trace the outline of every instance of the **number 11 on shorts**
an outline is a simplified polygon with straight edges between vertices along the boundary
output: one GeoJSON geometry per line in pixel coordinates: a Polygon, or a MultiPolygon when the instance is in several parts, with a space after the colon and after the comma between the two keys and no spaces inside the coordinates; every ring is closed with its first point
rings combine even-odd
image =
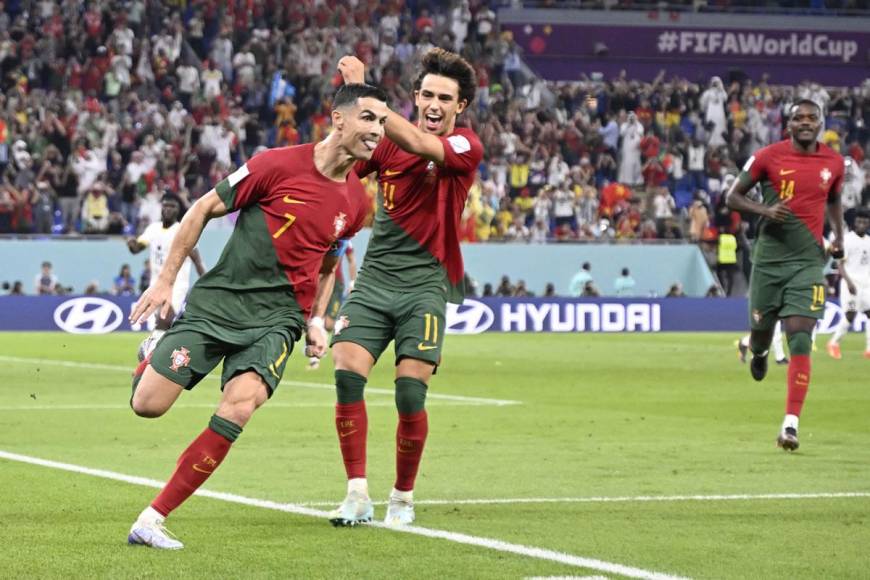
{"type": "Polygon", "coordinates": [[[435,315],[428,313],[424,313],[424,333],[423,340],[418,347],[422,350],[427,350],[433,348],[437,348],[438,334],[438,319],[435,315]],[[424,343],[429,343],[429,345],[424,345],[424,343]]]}

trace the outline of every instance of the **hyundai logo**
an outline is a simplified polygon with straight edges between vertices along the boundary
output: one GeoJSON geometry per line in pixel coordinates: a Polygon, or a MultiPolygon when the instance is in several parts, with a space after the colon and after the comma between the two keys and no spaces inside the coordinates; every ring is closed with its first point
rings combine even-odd
{"type": "Polygon", "coordinates": [[[494,314],[490,307],[483,303],[475,300],[465,299],[462,305],[448,304],[447,315],[447,332],[454,334],[476,334],[484,332],[490,328],[494,321],[494,314]]]}
{"type": "Polygon", "coordinates": [[[94,297],[81,297],[65,301],[54,310],[54,320],[57,326],[67,332],[75,334],[102,334],[111,332],[120,326],[123,320],[123,313],[119,306],[105,299],[94,297]]]}

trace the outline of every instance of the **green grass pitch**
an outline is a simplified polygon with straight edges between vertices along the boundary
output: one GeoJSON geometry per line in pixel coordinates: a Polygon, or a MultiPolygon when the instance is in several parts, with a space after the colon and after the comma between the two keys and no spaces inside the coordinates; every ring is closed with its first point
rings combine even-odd
{"type": "MultiPolygon", "coordinates": [[[[590,335],[491,335],[447,337],[444,363],[429,393],[521,402],[510,406],[432,397],[429,401],[430,434],[416,490],[419,527],[547,550],[670,575],[697,578],[867,578],[870,559],[870,363],[862,358],[863,336],[851,335],[843,342],[843,361],[830,360],[821,348],[814,356],[812,384],[800,427],[801,450],[790,455],[774,447],[785,399],[785,368],[772,365],[766,381],[756,384],[736,358],[731,334],[590,335]],[[680,499],[641,502],[640,497],[743,495],[745,499],[680,499]],[[793,499],[753,497],[765,494],[799,494],[793,499]],[[799,497],[808,494],[846,494],[854,496],[799,497]]],[[[157,493],[154,488],[0,458],[0,571],[7,578],[513,578],[593,575],[619,579],[620,573],[372,527],[334,529],[324,519],[195,496],[172,515],[167,524],[187,545],[183,551],[168,553],[126,546],[128,526],[157,493]]],[[[179,452],[205,427],[219,396],[217,380],[206,380],[160,420],[138,419],[128,408],[130,374],[141,335],[76,336],[57,333],[0,333],[0,451],[162,481],[170,475],[179,452]],[[57,361],[88,363],[66,367],[57,361]]],[[[205,486],[209,490],[327,511],[344,496],[344,475],[332,419],[333,391],[307,383],[331,384],[331,359],[317,371],[305,372],[303,357],[297,351],[274,398],[257,413],[222,466],[205,486]]],[[[387,357],[368,383],[386,392],[369,393],[369,479],[373,500],[384,501],[393,482],[395,414],[391,395],[393,367],[387,357]]]]}

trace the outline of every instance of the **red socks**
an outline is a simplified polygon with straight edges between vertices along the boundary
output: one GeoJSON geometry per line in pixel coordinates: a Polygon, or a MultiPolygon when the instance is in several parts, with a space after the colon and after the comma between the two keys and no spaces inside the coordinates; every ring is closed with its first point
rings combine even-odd
{"type": "Polygon", "coordinates": [[[367,415],[365,401],[361,400],[353,403],[345,404],[336,404],[335,411],[335,422],[341,451],[348,479],[365,478],[366,467],[367,415]]]}
{"type": "Polygon", "coordinates": [[[786,408],[786,413],[791,415],[800,416],[801,411],[807,394],[810,378],[810,372],[811,368],[809,355],[792,355],[790,359],[788,370],[788,392],[786,408]]]}
{"type": "Polygon", "coordinates": [[[426,410],[408,415],[399,414],[399,422],[396,435],[397,449],[396,463],[397,469],[397,478],[394,488],[400,491],[409,491],[413,489],[428,432],[428,418],[426,410]]]}
{"type": "Polygon", "coordinates": [[[157,511],[165,517],[182,503],[200,487],[220,464],[232,446],[230,441],[209,427],[202,432],[179,457],[175,471],[167,484],[151,505],[157,511]]]}

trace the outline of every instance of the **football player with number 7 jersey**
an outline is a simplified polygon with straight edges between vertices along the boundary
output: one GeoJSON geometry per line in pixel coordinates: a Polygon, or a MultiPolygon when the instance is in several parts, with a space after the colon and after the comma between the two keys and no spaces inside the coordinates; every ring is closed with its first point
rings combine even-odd
{"type": "Polygon", "coordinates": [[[820,106],[809,100],[801,100],[792,106],[788,126],[790,138],[757,151],[747,162],[727,196],[727,205],[733,209],[761,216],[753,252],[753,264],[749,292],[751,333],[749,346],[752,353],[750,371],[755,380],[761,381],[767,373],[767,357],[776,321],[782,320],[790,351],[787,379],[788,391],[785,416],[776,444],[784,450],[793,451],[798,448],[798,423],[810,382],[810,355],[812,348],[812,333],[817,321],[825,315],[826,285],[823,273],[825,258],[823,232],[826,209],[834,237],[830,250],[835,259],[843,256],[843,211],[840,196],[844,173],[844,160],[839,154],[817,140],[822,121],[820,106]],[[748,199],[747,194],[757,182],[762,186],[762,201],[758,202],[748,199]]]}
{"type": "MultiPolygon", "coordinates": [[[[179,549],[184,546],[164,529],[165,518],[194,492],[217,469],[255,410],[270,398],[280,382],[289,355],[304,332],[313,305],[320,312],[328,299],[337,258],[326,256],[337,240],[353,236],[363,225],[370,202],[353,168],[354,162],[369,159],[383,135],[387,112],[384,91],[364,84],[350,84],[339,89],[334,98],[332,116],[333,132],[321,143],[267,150],[253,157],[193,205],[183,220],[158,280],[144,293],[130,317],[135,322],[162,308],[162,316],[169,310],[174,279],[209,219],[239,210],[238,221],[217,264],[196,282],[188,298],[186,309],[136,371],[131,405],[137,416],[158,417],[167,412],[184,389],[191,389],[223,361],[221,377],[222,398],[208,426],[182,454],[168,483],[132,526],[127,541],[162,549],[179,549]]],[[[309,321],[306,336],[311,354],[322,356],[327,348],[324,328],[309,321]]]]}

